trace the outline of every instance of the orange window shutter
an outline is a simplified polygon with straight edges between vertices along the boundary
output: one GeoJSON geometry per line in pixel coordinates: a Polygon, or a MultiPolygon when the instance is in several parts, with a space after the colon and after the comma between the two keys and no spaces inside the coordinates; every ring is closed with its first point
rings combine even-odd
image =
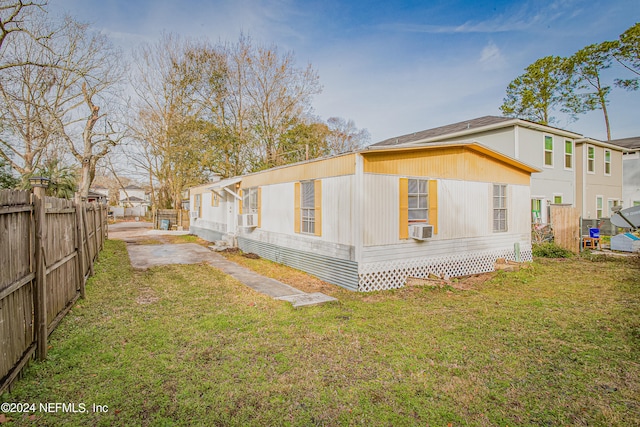
{"type": "Polygon", "coordinates": [[[433,230],[434,234],[438,234],[438,185],[437,180],[429,180],[428,185],[428,201],[429,211],[428,215],[429,223],[433,226],[433,230]]]}
{"type": "Polygon", "coordinates": [[[243,209],[242,190],[239,190],[238,192],[238,196],[241,198],[238,201],[238,213],[241,214],[243,213],[243,209]]]}
{"type": "Polygon", "coordinates": [[[300,198],[301,190],[301,184],[297,181],[294,185],[294,233],[301,233],[301,202],[300,198]]]}
{"type": "Polygon", "coordinates": [[[322,181],[317,179],[314,183],[314,198],[315,204],[314,208],[315,212],[315,236],[322,236],[322,181]]]}
{"type": "Polygon", "coordinates": [[[260,228],[261,228],[261,191],[262,190],[260,186],[257,190],[257,225],[258,223],[257,227],[260,228]]]}
{"type": "Polygon", "coordinates": [[[409,235],[408,230],[408,178],[400,178],[399,181],[399,239],[408,239],[409,235]]]}

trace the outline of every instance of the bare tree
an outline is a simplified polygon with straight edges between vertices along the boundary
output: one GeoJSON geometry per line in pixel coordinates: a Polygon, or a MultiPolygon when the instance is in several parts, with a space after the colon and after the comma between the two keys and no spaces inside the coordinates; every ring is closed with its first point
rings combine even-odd
{"type": "Polygon", "coordinates": [[[104,35],[90,31],[89,27],[66,17],[62,22],[46,22],[46,28],[51,35],[46,39],[22,38],[6,47],[6,58],[25,58],[25,64],[5,69],[0,84],[0,95],[4,102],[0,109],[2,113],[3,125],[0,131],[0,155],[16,170],[25,176],[50,156],[62,162],[66,151],[78,160],[81,175],[79,190],[82,196],[87,197],[97,161],[107,153],[110,147],[116,144],[122,135],[100,110],[96,103],[96,98],[109,106],[104,110],[114,112],[115,99],[112,92],[123,76],[119,53],[113,49],[104,35]],[[95,127],[100,120],[104,120],[104,131],[95,127]]]}
{"type": "Polygon", "coordinates": [[[370,135],[367,129],[358,129],[353,120],[348,120],[338,117],[330,117],[327,121],[329,132],[327,138],[329,149],[331,154],[337,154],[356,150],[364,147],[370,140],[370,135]]]}
{"type": "Polygon", "coordinates": [[[18,43],[23,43],[24,39],[31,39],[32,41],[41,42],[50,37],[51,33],[43,30],[39,24],[42,20],[44,9],[48,1],[26,1],[20,0],[16,1],[4,0],[0,0],[0,70],[1,70],[25,64],[37,64],[37,62],[31,62],[27,59],[14,57],[9,61],[6,61],[2,54],[5,46],[5,42],[11,39],[18,43]]]}
{"type": "Polygon", "coordinates": [[[133,148],[133,159],[138,167],[147,170],[152,191],[152,203],[157,206],[178,208],[181,203],[183,189],[200,183],[210,175],[211,154],[209,137],[212,133],[213,124],[205,118],[208,103],[202,102],[213,97],[211,90],[219,86],[209,66],[216,62],[214,53],[205,45],[182,39],[174,35],[165,34],[157,44],[142,46],[138,51],[136,60],[138,71],[135,88],[139,96],[136,117],[132,127],[137,144],[133,148]]]}

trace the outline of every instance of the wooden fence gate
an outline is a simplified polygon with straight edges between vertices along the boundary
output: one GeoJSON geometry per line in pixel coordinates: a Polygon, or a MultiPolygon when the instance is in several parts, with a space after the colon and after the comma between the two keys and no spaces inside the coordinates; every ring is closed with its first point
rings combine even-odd
{"type": "Polygon", "coordinates": [[[580,253],[580,213],[578,209],[567,205],[551,205],[551,221],[554,237],[554,241],[557,245],[574,253],[580,253]]]}
{"type": "Polygon", "coordinates": [[[86,279],[93,274],[93,265],[103,247],[107,232],[107,209],[105,205],[81,203],[44,196],[44,188],[35,188],[33,194],[27,191],[0,190],[0,296],[0,395],[14,381],[28,361],[36,352],[39,359],[46,358],[48,337],[78,298],[83,297],[86,279]]]}

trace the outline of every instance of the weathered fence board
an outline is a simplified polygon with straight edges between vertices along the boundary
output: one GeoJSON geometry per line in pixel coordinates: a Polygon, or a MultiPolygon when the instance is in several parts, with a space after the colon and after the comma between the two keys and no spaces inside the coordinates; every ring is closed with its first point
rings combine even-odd
{"type": "Polygon", "coordinates": [[[93,270],[92,264],[103,247],[106,233],[107,207],[102,205],[84,203],[78,204],[68,200],[45,197],[36,191],[33,196],[30,192],[2,190],[0,194],[0,259],[2,263],[0,272],[0,394],[12,383],[37,349],[39,358],[46,358],[47,338],[78,298],[84,295],[84,282],[93,270]]]}
{"type": "Polygon", "coordinates": [[[580,213],[578,209],[571,206],[555,205],[551,205],[551,221],[554,237],[554,242],[561,247],[575,253],[579,253],[580,249],[580,213]]]}

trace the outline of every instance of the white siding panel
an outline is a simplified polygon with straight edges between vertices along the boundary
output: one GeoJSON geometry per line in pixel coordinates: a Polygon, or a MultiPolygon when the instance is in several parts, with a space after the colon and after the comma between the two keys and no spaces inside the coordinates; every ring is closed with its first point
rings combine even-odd
{"type": "Polygon", "coordinates": [[[352,230],[353,226],[352,217],[352,193],[355,180],[353,175],[335,177],[322,179],[322,240],[347,245],[352,245],[353,241],[352,230]]]}
{"type": "Polygon", "coordinates": [[[363,242],[364,246],[380,245],[390,244],[398,242],[399,214],[399,176],[383,175],[365,174],[364,179],[364,193],[363,198],[364,204],[361,222],[363,225],[363,242]]]}
{"type": "Polygon", "coordinates": [[[294,234],[294,183],[277,184],[262,186],[261,195],[261,228],[265,230],[277,233],[294,234]]]}

